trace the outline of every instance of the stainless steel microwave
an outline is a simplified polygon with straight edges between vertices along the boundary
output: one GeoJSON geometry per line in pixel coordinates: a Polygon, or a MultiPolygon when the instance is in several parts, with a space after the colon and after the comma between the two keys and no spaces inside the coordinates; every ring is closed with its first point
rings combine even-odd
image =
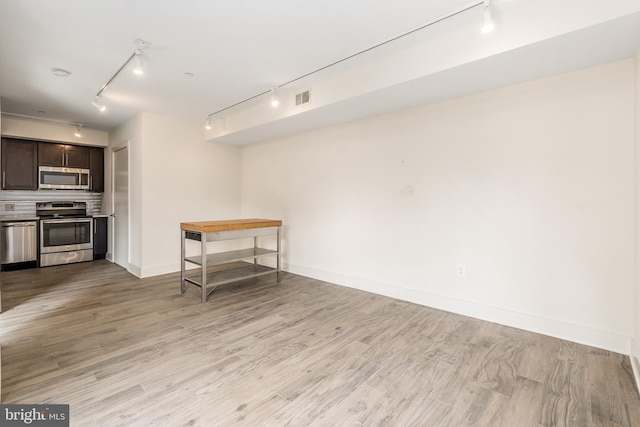
{"type": "Polygon", "coordinates": [[[40,166],[39,169],[39,189],[52,189],[75,190],[89,190],[89,169],[40,166]]]}

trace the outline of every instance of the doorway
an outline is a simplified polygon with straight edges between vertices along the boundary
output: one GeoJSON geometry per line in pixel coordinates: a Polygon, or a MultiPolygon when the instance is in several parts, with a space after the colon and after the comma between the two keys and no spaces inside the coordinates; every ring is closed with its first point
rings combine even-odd
{"type": "Polygon", "coordinates": [[[112,168],[113,190],[112,195],[113,199],[112,203],[113,209],[113,233],[112,235],[113,261],[125,269],[129,270],[129,205],[129,164],[128,143],[123,146],[114,148],[112,155],[112,168]]]}

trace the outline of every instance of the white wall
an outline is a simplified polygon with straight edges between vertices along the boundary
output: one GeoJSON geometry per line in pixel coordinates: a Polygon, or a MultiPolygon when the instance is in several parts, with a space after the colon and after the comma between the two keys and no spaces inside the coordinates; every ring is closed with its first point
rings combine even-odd
{"type": "Polygon", "coordinates": [[[3,124],[2,133],[5,136],[11,136],[41,140],[55,141],[64,142],[81,145],[89,145],[106,147],[108,144],[108,132],[84,128],[82,128],[82,137],[80,138],[73,136],[76,128],[70,125],[47,121],[3,115],[2,120],[3,124]]]}
{"type": "Polygon", "coordinates": [[[142,277],[178,271],[180,267],[180,222],[233,218],[238,217],[240,213],[240,148],[205,142],[203,125],[173,119],[149,113],[142,113],[110,135],[111,146],[121,145],[123,141],[130,140],[131,184],[131,256],[132,272],[142,277]]]}
{"type": "MultiPolygon", "coordinates": [[[[137,115],[109,133],[109,149],[105,154],[106,163],[105,168],[105,192],[108,196],[104,198],[103,207],[104,213],[110,214],[114,212],[112,205],[112,190],[113,186],[112,167],[113,150],[125,146],[129,146],[129,197],[130,201],[129,210],[129,263],[128,270],[139,275],[141,266],[142,248],[140,243],[142,238],[141,234],[143,218],[142,213],[142,147],[143,142],[142,115],[137,115]]],[[[109,226],[109,258],[113,260],[113,253],[114,219],[110,217],[109,226]]]]}
{"type": "Polygon", "coordinates": [[[629,60],[344,124],[242,148],[242,215],[284,219],[285,269],[297,273],[622,352],[628,354],[634,326],[634,246],[634,213],[633,61],[629,60]],[[466,264],[466,277],[456,276],[456,265],[466,264]]]}

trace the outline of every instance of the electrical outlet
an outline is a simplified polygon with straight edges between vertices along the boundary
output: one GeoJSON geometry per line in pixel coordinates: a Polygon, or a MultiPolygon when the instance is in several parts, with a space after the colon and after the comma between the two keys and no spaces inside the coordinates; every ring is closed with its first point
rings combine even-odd
{"type": "Polygon", "coordinates": [[[465,264],[457,264],[456,269],[456,274],[461,277],[466,275],[466,268],[465,264]]]}
{"type": "Polygon", "coordinates": [[[5,211],[14,211],[15,209],[15,204],[11,203],[7,203],[3,206],[5,207],[5,211]]]}

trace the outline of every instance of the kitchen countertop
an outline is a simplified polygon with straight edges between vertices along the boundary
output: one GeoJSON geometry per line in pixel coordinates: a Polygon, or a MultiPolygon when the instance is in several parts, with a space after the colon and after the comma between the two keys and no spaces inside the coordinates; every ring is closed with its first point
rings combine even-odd
{"type": "Polygon", "coordinates": [[[2,215],[4,216],[0,216],[0,222],[21,221],[35,221],[39,219],[39,217],[35,215],[2,215]]]}
{"type": "MultiPolygon", "coordinates": [[[[19,221],[36,221],[40,219],[40,217],[36,215],[2,215],[0,218],[0,222],[19,221]]],[[[96,218],[103,217],[109,217],[109,214],[93,214],[86,216],[96,218]]]]}

